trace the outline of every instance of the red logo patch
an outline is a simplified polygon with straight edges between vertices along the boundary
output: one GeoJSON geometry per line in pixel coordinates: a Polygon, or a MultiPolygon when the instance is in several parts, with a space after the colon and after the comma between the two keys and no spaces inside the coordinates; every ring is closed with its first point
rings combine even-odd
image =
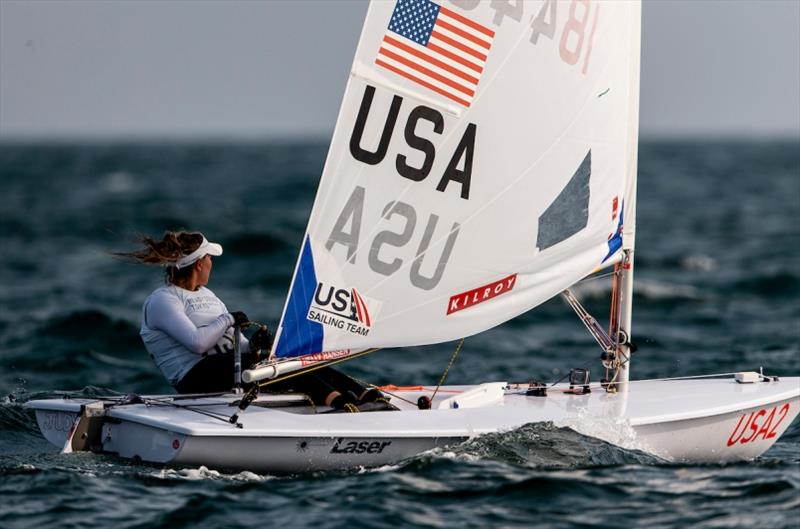
{"type": "Polygon", "coordinates": [[[450,298],[447,311],[447,315],[460,311],[498,296],[512,290],[515,285],[517,275],[516,273],[507,277],[472,290],[455,295],[450,298]]]}
{"type": "Polygon", "coordinates": [[[341,350],[315,353],[303,356],[299,358],[302,366],[307,366],[315,364],[319,362],[329,361],[339,359],[348,356],[351,352],[350,348],[349,349],[341,350]]]}

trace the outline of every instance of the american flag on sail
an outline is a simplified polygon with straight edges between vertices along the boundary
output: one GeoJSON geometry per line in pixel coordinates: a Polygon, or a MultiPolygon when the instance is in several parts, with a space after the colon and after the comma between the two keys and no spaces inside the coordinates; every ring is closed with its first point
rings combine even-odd
{"type": "Polygon", "coordinates": [[[474,97],[495,33],[491,30],[453,11],[428,0],[398,0],[379,50],[376,64],[437,93],[465,107],[469,107],[474,97]]]}

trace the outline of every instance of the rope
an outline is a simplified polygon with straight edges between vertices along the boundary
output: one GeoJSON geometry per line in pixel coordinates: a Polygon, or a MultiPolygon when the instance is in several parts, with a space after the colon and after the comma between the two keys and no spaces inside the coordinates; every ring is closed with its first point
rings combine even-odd
{"type": "Polygon", "coordinates": [[[274,383],[312,372],[321,368],[330,366],[360,357],[380,350],[382,348],[373,348],[339,359],[327,362],[320,362],[307,368],[298,370],[288,374],[274,378],[265,382],[257,382],[245,393],[240,401],[240,405],[238,409],[229,419],[232,424],[238,424],[238,418],[249,406],[255,399],[259,389],[274,383]]]}
{"type": "Polygon", "coordinates": [[[349,375],[353,380],[362,385],[367,386],[375,389],[383,393],[385,393],[397,399],[412,405],[416,406],[417,403],[407,399],[380,387],[376,385],[359,379],[353,376],[349,375]]]}
{"type": "Polygon", "coordinates": [[[450,360],[440,379],[438,384],[431,398],[432,403],[440,388],[446,379],[448,374],[458,355],[464,342],[465,338],[462,338],[450,359],[450,360]]]}
{"type": "MultiPolygon", "coordinates": [[[[621,367],[628,363],[630,357],[623,353],[621,346],[626,344],[619,343],[620,315],[621,308],[620,301],[621,277],[622,268],[620,264],[615,264],[612,272],[591,279],[613,276],[611,299],[611,305],[609,327],[608,334],[599,323],[581,304],[569,289],[562,292],[562,296],[573,309],[586,328],[605,353],[614,353],[613,366],[606,366],[605,358],[603,365],[605,378],[608,382],[604,385],[608,392],[616,392],[616,386],[621,367]],[[610,375],[613,367],[613,376],[610,375]]],[[[564,380],[568,375],[564,375],[550,386],[552,386],[564,380]]],[[[590,362],[586,362],[583,366],[584,370],[590,362]]]]}
{"type": "MultiPolygon", "coordinates": [[[[113,402],[105,407],[105,409],[122,406],[138,404],[143,404],[146,406],[154,406],[171,407],[197,413],[223,422],[228,423],[228,417],[220,413],[215,413],[200,409],[195,406],[179,404],[171,401],[170,397],[148,398],[133,394],[119,397],[120,398],[100,398],[96,399],[101,401],[110,400],[113,402]]],[[[223,393],[214,393],[212,394],[203,394],[203,396],[219,396],[223,393]]],[[[196,398],[199,396],[195,395],[193,396],[188,396],[185,398],[196,398]]],[[[212,405],[219,405],[217,402],[212,405]]]]}
{"type": "Polygon", "coordinates": [[[224,423],[229,423],[229,417],[225,415],[219,414],[196,408],[195,406],[182,405],[170,402],[157,401],[149,402],[145,401],[146,406],[147,405],[168,407],[172,407],[200,414],[220,421],[224,423]]]}
{"type": "MultiPolygon", "coordinates": [[[[326,367],[338,364],[346,361],[355,359],[382,349],[380,348],[373,348],[343,358],[328,362],[321,363],[310,367],[306,369],[302,369],[267,381],[258,383],[257,387],[261,387],[308,373],[326,367]]],[[[441,387],[444,383],[455,361],[459,354],[465,340],[466,339],[462,338],[450,359],[431,398],[433,400],[441,387]]],[[[416,403],[402,397],[394,393],[384,390],[379,390],[402,401],[416,406],[416,403]]],[[[363,385],[378,389],[377,385],[352,377],[350,378],[363,385]]]]}
{"type": "MultiPolygon", "coordinates": [[[[699,379],[716,378],[734,376],[738,372],[729,372],[725,373],[721,373],[704,375],[700,375],[676,377],[654,379],[630,380],[627,382],[617,382],[612,380],[611,382],[616,385],[631,384],[647,382],[669,381],[690,380],[699,379]]],[[[569,375],[567,374],[551,384],[551,387],[557,384],[566,378],[569,375]]],[[[587,363],[583,365],[588,365],[588,361],[587,363]]]]}
{"type": "Polygon", "coordinates": [[[562,292],[562,295],[578,316],[581,321],[603,351],[608,352],[615,350],[615,345],[611,337],[609,337],[594,317],[589,314],[568,288],[562,292]]]}
{"type": "Polygon", "coordinates": [[[607,273],[595,275],[591,275],[586,277],[574,284],[579,284],[586,283],[606,278],[614,275],[616,273],[613,271],[607,273]]]}
{"type": "Polygon", "coordinates": [[[669,381],[698,379],[713,378],[732,376],[736,375],[737,372],[729,372],[727,373],[722,373],[703,375],[677,377],[654,379],[635,380],[626,382],[618,382],[615,384],[622,384],[627,383],[629,384],[641,382],[669,381]]]}

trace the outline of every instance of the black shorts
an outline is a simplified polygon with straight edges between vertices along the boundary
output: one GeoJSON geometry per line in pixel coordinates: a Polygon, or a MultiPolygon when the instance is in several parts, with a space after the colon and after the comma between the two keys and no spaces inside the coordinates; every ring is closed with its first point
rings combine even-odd
{"type": "Polygon", "coordinates": [[[289,392],[303,393],[309,396],[316,405],[324,405],[327,398],[332,392],[338,392],[344,394],[349,391],[353,393],[356,398],[360,398],[366,388],[347,375],[330,367],[322,367],[310,372],[263,386],[262,390],[266,392],[274,392],[278,393],[289,392]]]}
{"type": "MultiPolygon", "coordinates": [[[[350,390],[358,399],[367,389],[345,374],[330,367],[322,367],[310,372],[265,385],[262,391],[279,393],[294,392],[308,395],[316,405],[324,405],[327,398],[332,392],[346,393],[350,390]]],[[[205,357],[188,372],[174,387],[178,393],[184,394],[193,393],[220,393],[230,391],[234,385],[234,354],[218,354],[205,357]]],[[[256,353],[244,353],[241,358],[242,370],[246,369],[258,360],[256,353]]]]}
{"type": "MultiPolygon", "coordinates": [[[[191,369],[174,387],[178,393],[214,393],[230,391],[234,386],[234,354],[218,354],[206,356],[191,369]]],[[[242,353],[241,358],[242,371],[259,360],[256,353],[242,353]]]]}

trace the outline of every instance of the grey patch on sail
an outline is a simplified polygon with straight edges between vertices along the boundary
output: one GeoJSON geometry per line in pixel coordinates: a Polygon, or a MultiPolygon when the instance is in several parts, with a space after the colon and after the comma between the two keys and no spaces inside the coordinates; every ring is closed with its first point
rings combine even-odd
{"type": "Polygon", "coordinates": [[[405,227],[402,233],[397,233],[387,230],[381,231],[374,238],[369,251],[368,263],[372,270],[388,277],[401,268],[404,260],[396,258],[391,261],[383,261],[380,257],[380,251],[382,246],[386,245],[391,247],[400,248],[408,244],[412,237],[416,223],[416,212],[412,206],[406,203],[392,201],[385,206],[381,217],[387,220],[395,214],[405,218],[405,227]]]}
{"type": "Polygon", "coordinates": [[[424,259],[428,252],[439,217],[435,214],[431,214],[425,229],[417,254],[410,271],[410,282],[416,287],[425,290],[431,290],[435,288],[443,277],[444,270],[447,265],[458,235],[460,227],[460,223],[454,223],[449,234],[442,253],[437,264],[435,272],[432,277],[425,277],[420,272],[424,259]]]}
{"type": "Polygon", "coordinates": [[[355,262],[356,254],[356,250],[358,246],[365,193],[365,189],[361,186],[356,186],[339,216],[329,236],[325,246],[329,252],[336,243],[347,247],[347,261],[351,263],[355,262]],[[350,221],[351,232],[344,232],[345,228],[350,221]]]}
{"type": "Polygon", "coordinates": [[[538,219],[537,249],[544,250],[553,246],[569,238],[587,226],[588,222],[588,212],[590,196],[591,154],[590,150],[570,180],[556,198],[538,219]]]}

